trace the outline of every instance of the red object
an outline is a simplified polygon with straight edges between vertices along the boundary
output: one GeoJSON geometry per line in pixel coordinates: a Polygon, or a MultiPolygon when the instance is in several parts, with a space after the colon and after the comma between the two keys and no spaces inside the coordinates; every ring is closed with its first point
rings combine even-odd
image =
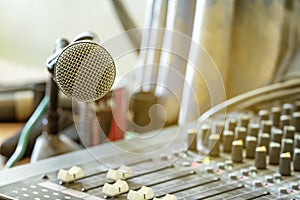
{"type": "Polygon", "coordinates": [[[113,116],[110,129],[108,136],[108,139],[111,141],[118,140],[124,138],[124,134],[127,129],[127,124],[126,119],[128,107],[127,104],[127,97],[125,88],[121,88],[114,90],[112,96],[112,100],[114,103],[114,105],[112,109],[113,116]]]}

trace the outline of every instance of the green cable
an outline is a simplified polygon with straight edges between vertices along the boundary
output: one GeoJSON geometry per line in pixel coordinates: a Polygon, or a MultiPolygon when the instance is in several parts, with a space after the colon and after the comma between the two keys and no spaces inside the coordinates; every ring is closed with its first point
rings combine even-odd
{"type": "Polygon", "coordinates": [[[14,166],[14,164],[22,158],[26,150],[28,142],[29,136],[33,128],[38,122],[40,118],[45,112],[46,111],[49,100],[49,96],[45,96],[40,103],[36,109],[23,128],[19,139],[18,142],[16,149],[11,157],[10,157],[5,166],[5,168],[10,168],[14,166]]]}

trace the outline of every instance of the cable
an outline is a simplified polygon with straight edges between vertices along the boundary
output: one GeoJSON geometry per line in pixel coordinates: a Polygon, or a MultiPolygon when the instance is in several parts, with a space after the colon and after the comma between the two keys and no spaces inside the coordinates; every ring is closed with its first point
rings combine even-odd
{"type": "Polygon", "coordinates": [[[14,164],[22,158],[26,150],[29,136],[33,128],[38,122],[40,118],[45,112],[46,111],[49,100],[49,96],[45,96],[40,103],[37,108],[29,119],[27,123],[25,125],[21,133],[19,141],[15,151],[11,157],[10,157],[5,166],[5,168],[10,168],[14,166],[14,164]]]}

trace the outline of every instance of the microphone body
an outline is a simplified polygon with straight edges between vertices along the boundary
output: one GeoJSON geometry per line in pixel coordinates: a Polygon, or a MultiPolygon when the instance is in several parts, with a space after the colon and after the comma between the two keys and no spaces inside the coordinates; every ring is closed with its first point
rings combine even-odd
{"type": "Polygon", "coordinates": [[[63,49],[59,54],[55,60],[55,64],[53,74],[54,74],[54,78],[58,86],[65,95],[73,98],[78,101],[87,102],[91,102],[101,98],[110,90],[114,82],[116,74],[115,64],[110,54],[101,46],[97,43],[87,40],[75,41],[63,49]]]}

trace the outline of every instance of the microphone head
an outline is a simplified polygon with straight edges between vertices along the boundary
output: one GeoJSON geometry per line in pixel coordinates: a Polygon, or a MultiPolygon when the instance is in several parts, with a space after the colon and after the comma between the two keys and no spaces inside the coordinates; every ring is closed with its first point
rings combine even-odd
{"type": "Polygon", "coordinates": [[[78,101],[89,102],[94,101],[104,96],[111,88],[114,82],[116,74],[115,64],[110,54],[102,47],[98,44],[91,41],[79,41],[71,44],[66,47],[58,56],[54,72],[54,76],[58,86],[61,90],[66,96],[71,97],[78,101]]]}

